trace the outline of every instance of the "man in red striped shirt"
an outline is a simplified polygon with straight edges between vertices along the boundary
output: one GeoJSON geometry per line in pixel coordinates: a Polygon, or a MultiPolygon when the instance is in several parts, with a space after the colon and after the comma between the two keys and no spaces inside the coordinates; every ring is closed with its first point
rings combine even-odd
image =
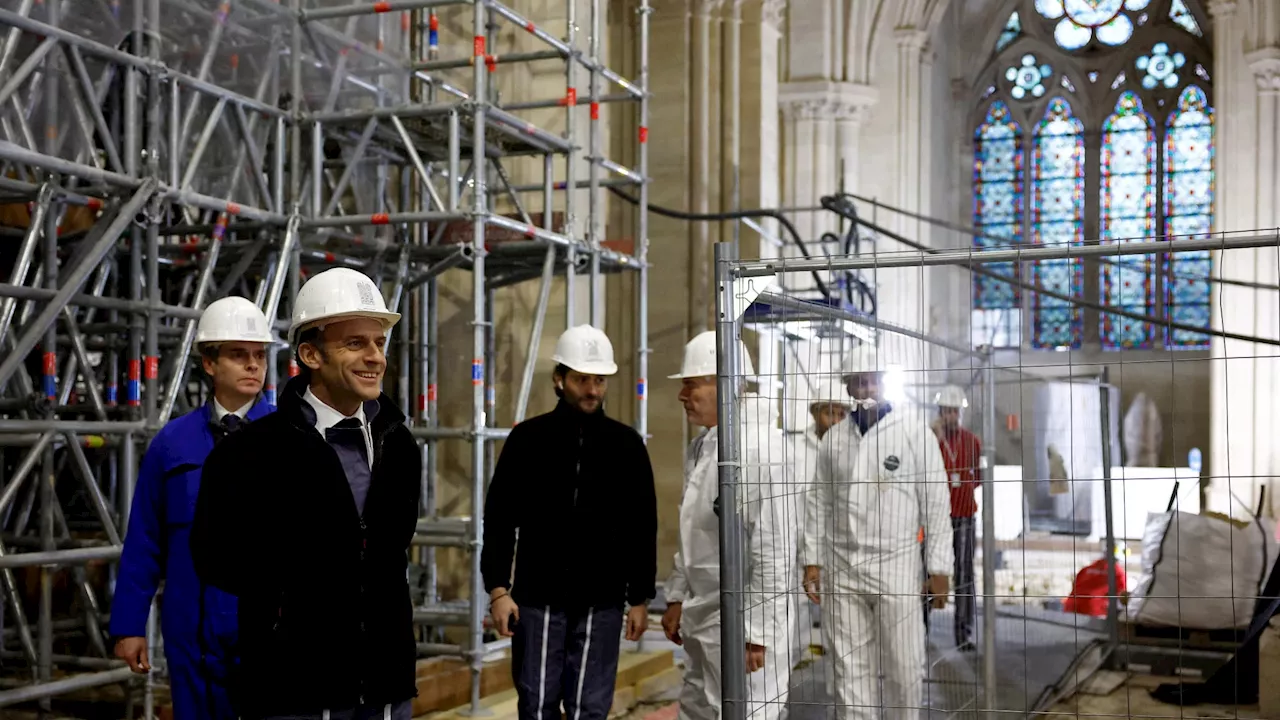
{"type": "Polygon", "coordinates": [[[972,638],[976,612],[974,576],[975,516],[977,511],[976,490],[981,482],[981,442],[976,435],[961,426],[962,411],[969,406],[964,391],[956,386],[950,385],[943,388],[934,399],[939,413],[932,426],[939,440],[946,468],[950,493],[954,551],[954,578],[956,607],[954,631],[957,648],[970,652],[976,648],[972,638]]]}

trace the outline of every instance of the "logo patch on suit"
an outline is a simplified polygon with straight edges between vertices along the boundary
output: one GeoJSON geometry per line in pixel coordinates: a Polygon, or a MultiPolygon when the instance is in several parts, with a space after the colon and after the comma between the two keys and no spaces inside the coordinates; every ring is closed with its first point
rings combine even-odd
{"type": "Polygon", "coordinates": [[[900,459],[895,455],[889,455],[884,461],[883,465],[887,471],[896,471],[900,466],[900,459]]]}

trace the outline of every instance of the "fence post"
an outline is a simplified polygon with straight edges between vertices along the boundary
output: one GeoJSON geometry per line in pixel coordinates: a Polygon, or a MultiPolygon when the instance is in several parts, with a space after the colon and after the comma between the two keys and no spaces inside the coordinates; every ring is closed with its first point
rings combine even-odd
{"type": "Polygon", "coordinates": [[[987,346],[982,348],[983,382],[986,390],[982,424],[982,435],[984,450],[982,460],[982,496],[983,616],[982,663],[984,698],[983,704],[988,720],[994,720],[998,712],[996,657],[996,589],[995,566],[996,559],[994,470],[996,453],[996,393],[994,348],[987,346]]]}
{"type": "Polygon", "coordinates": [[[740,453],[738,445],[735,409],[740,382],[739,368],[744,367],[740,359],[731,262],[736,258],[730,243],[717,243],[715,247],[717,367],[718,417],[717,422],[718,454],[721,609],[722,676],[722,720],[747,720],[746,694],[747,682],[743,617],[744,575],[741,522],[738,491],[740,453]]]}
{"type": "Polygon", "coordinates": [[[1106,625],[1109,647],[1106,655],[1108,666],[1116,661],[1116,652],[1119,647],[1118,608],[1118,592],[1113,511],[1112,466],[1112,442],[1110,402],[1110,388],[1108,374],[1108,369],[1104,367],[1099,388],[1100,410],[1100,422],[1102,434],[1102,477],[1104,496],[1105,528],[1105,544],[1104,551],[1106,559],[1108,596],[1106,625]]]}

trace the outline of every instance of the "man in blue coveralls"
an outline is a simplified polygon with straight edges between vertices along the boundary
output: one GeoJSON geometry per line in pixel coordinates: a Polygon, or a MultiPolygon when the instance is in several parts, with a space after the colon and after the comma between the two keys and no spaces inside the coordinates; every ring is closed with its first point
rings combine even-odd
{"type": "Polygon", "coordinates": [[[196,340],[204,371],[212,380],[213,396],[207,405],[169,422],[152,441],[142,460],[122,555],[111,615],[110,633],[118,639],[114,652],[135,672],[145,674],[151,670],[145,634],[150,605],[162,578],[165,582],[161,622],[176,720],[220,720],[237,717],[228,694],[229,677],[236,667],[237,599],[215,588],[202,586],[195,573],[189,549],[189,537],[203,465],[216,443],[242,425],[269,413],[273,408],[261,399],[271,333],[265,316],[249,299],[228,296],[209,305],[200,318],[196,340]]]}

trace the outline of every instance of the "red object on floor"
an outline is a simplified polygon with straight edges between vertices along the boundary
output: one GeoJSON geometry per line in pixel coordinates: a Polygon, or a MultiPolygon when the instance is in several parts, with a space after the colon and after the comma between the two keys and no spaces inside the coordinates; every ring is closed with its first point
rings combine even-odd
{"type": "MultiPolygon", "coordinates": [[[[1063,611],[1099,617],[1107,616],[1108,592],[1107,562],[1105,558],[1101,558],[1082,569],[1076,576],[1071,595],[1064,599],[1063,611]]],[[[1117,562],[1116,569],[1116,586],[1118,595],[1126,592],[1126,576],[1123,566],[1117,562]]]]}
{"type": "Polygon", "coordinates": [[[679,703],[673,703],[643,717],[643,720],[675,720],[679,714],[679,703]]]}

